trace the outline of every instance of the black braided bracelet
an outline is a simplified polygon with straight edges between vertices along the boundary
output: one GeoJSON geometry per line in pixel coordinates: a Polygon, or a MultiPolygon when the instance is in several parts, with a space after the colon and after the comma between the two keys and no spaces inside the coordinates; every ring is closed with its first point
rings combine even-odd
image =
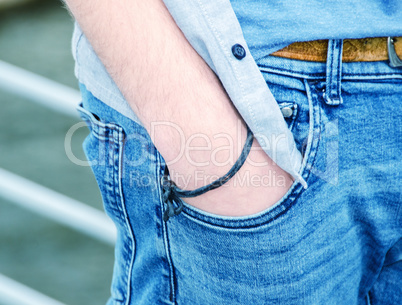
{"type": "Polygon", "coordinates": [[[180,198],[184,198],[195,197],[214,189],[218,188],[224,184],[236,174],[242,166],[246,160],[250,152],[252,145],[254,137],[251,131],[247,125],[247,138],[245,144],[241,153],[239,157],[235,163],[229,171],[225,175],[221,177],[209,184],[205,186],[198,188],[194,190],[183,190],[178,187],[169,177],[169,173],[166,167],[165,173],[162,179],[162,187],[163,195],[162,193],[163,200],[166,204],[166,208],[163,217],[164,221],[168,221],[170,217],[180,214],[183,208],[183,203],[180,198]]]}

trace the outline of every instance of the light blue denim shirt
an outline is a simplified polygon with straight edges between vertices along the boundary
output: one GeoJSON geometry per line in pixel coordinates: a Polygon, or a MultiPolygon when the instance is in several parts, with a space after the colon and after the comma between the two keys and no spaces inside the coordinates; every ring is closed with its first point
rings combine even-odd
{"type": "MultiPolygon", "coordinates": [[[[284,120],[278,106],[248,49],[239,23],[229,1],[225,0],[205,1],[175,1],[167,0],[166,5],[191,44],[217,74],[235,106],[266,152],[281,167],[297,179],[303,181],[298,172],[301,166],[302,158],[300,153],[296,148],[293,137],[284,120]],[[232,47],[237,44],[244,48],[246,56],[240,60],[233,55],[232,47]]],[[[73,53],[77,63],[75,71],[77,78],[98,98],[121,113],[139,123],[139,121],[108,74],[80,29],[76,26],[73,42],[73,53]]]]}
{"type": "MultiPolygon", "coordinates": [[[[328,5],[316,0],[280,1],[251,0],[247,1],[230,0],[163,0],[170,12],[190,43],[219,77],[230,98],[266,153],[281,167],[306,187],[306,184],[299,173],[302,161],[301,153],[297,149],[291,133],[287,127],[277,104],[257,66],[257,62],[269,54],[293,42],[333,38],[355,38],[381,36],[402,36],[402,1],[369,0],[369,1],[349,0],[329,1],[328,5]],[[378,23],[374,26],[373,20],[378,23]]],[[[73,52],[76,62],[76,76],[97,98],[131,119],[139,123],[139,121],[108,74],[80,29],[76,26],[73,39],[73,52]]]]}

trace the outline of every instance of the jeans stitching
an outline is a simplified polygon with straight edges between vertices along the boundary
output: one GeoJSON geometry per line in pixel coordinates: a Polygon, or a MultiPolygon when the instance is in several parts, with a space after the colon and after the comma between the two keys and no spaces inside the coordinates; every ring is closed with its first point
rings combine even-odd
{"type": "MultiPolygon", "coordinates": [[[[307,79],[316,80],[325,79],[325,75],[326,75],[325,71],[321,72],[314,73],[300,72],[295,72],[294,70],[284,69],[285,68],[272,67],[260,65],[259,67],[261,72],[266,73],[271,73],[288,76],[290,77],[307,79]]],[[[402,79],[402,71],[394,71],[396,72],[376,73],[349,73],[345,72],[341,75],[343,80],[354,80],[359,79],[363,80],[388,79],[402,79]]]]}
{"type": "Polygon", "coordinates": [[[121,208],[123,212],[125,219],[125,226],[127,231],[129,235],[129,249],[130,259],[126,261],[127,274],[126,277],[127,282],[126,301],[127,305],[130,303],[131,293],[131,276],[134,263],[135,253],[135,243],[134,234],[132,228],[128,219],[127,210],[123,193],[122,178],[123,155],[124,149],[124,132],[122,128],[118,126],[118,130],[115,131],[119,140],[118,145],[118,155],[115,166],[117,162],[117,180],[118,192],[115,196],[120,199],[121,208]]]}
{"type": "MultiPolygon", "coordinates": [[[[165,207],[165,203],[162,199],[162,186],[158,183],[157,191],[158,191],[160,214],[159,220],[161,223],[163,238],[165,253],[169,268],[169,280],[170,292],[169,299],[173,304],[177,304],[176,303],[175,274],[174,267],[171,256],[170,245],[168,230],[167,226],[167,222],[163,220],[163,216],[165,207]]],[[[156,152],[157,156],[156,157],[157,162],[156,171],[156,175],[157,181],[161,181],[162,175],[163,177],[164,170],[166,166],[160,155],[156,152]]]]}
{"type": "Polygon", "coordinates": [[[110,201],[114,203],[115,209],[114,217],[117,217],[121,223],[124,223],[125,234],[129,237],[125,245],[126,252],[130,255],[130,259],[125,261],[124,268],[124,272],[120,278],[125,284],[126,288],[122,295],[123,299],[117,299],[112,297],[115,302],[119,302],[119,304],[129,304],[131,292],[130,283],[132,268],[134,261],[135,244],[132,230],[127,218],[127,215],[121,180],[122,164],[123,157],[124,133],[123,129],[119,126],[115,124],[101,122],[97,120],[91,112],[80,106],[78,109],[80,112],[84,120],[91,125],[91,134],[100,141],[111,143],[108,152],[108,159],[113,162],[105,168],[110,168],[110,177],[113,179],[107,179],[104,181],[105,185],[109,185],[108,190],[105,190],[110,201]]]}

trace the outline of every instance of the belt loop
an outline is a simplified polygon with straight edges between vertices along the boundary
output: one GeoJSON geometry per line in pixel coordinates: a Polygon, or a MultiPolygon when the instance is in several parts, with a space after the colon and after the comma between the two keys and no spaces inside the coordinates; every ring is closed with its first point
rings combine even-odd
{"type": "Polygon", "coordinates": [[[342,65],[342,60],[343,40],[329,40],[328,45],[327,59],[326,68],[326,89],[324,95],[325,100],[328,105],[337,105],[342,104],[341,89],[342,65]]]}

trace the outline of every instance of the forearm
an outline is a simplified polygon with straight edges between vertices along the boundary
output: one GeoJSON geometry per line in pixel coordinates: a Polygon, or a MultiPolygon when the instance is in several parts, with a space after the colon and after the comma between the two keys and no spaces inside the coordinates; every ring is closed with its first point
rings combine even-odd
{"type": "MultiPolygon", "coordinates": [[[[191,189],[202,186],[200,180],[195,179],[195,171],[201,172],[208,176],[220,176],[226,173],[240,153],[246,134],[244,124],[214,73],[188,43],[170,15],[161,0],[150,0],[146,1],[130,0],[111,1],[101,0],[67,0],[68,5],[108,71],[132,108],[153,138],[154,143],[167,162],[174,160],[169,166],[170,170],[185,178],[175,181],[183,188],[191,189]],[[194,150],[177,159],[185,144],[193,146],[203,146],[209,149],[194,150]],[[182,138],[176,129],[163,124],[153,131],[152,125],[157,122],[171,122],[183,132],[182,138]],[[192,142],[182,142],[192,138],[192,142]]],[[[280,171],[262,151],[253,151],[250,157],[265,163],[266,167],[257,167],[246,163],[242,171],[248,170],[254,175],[262,175],[272,170],[289,178],[286,174],[280,171]]],[[[240,196],[253,198],[252,187],[246,185],[235,190],[240,196]]],[[[188,200],[196,204],[211,196],[209,193],[203,197],[188,200]]],[[[230,187],[214,193],[217,197],[229,191],[230,187]]],[[[258,143],[253,144],[258,148],[258,143]]]]}
{"type": "MultiPolygon", "coordinates": [[[[236,131],[236,121],[239,117],[215,75],[188,43],[183,35],[160,0],[136,1],[129,0],[113,1],[86,1],[68,0],[68,5],[105,66],[124,96],[147,130],[151,133],[151,122],[171,121],[182,129],[186,138],[196,133],[211,134],[221,132],[232,134],[236,131]]],[[[182,144],[175,129],[159,126],[154,139],[155,144],[167,161],[174,159],[178,154],[182,144]]]]}

